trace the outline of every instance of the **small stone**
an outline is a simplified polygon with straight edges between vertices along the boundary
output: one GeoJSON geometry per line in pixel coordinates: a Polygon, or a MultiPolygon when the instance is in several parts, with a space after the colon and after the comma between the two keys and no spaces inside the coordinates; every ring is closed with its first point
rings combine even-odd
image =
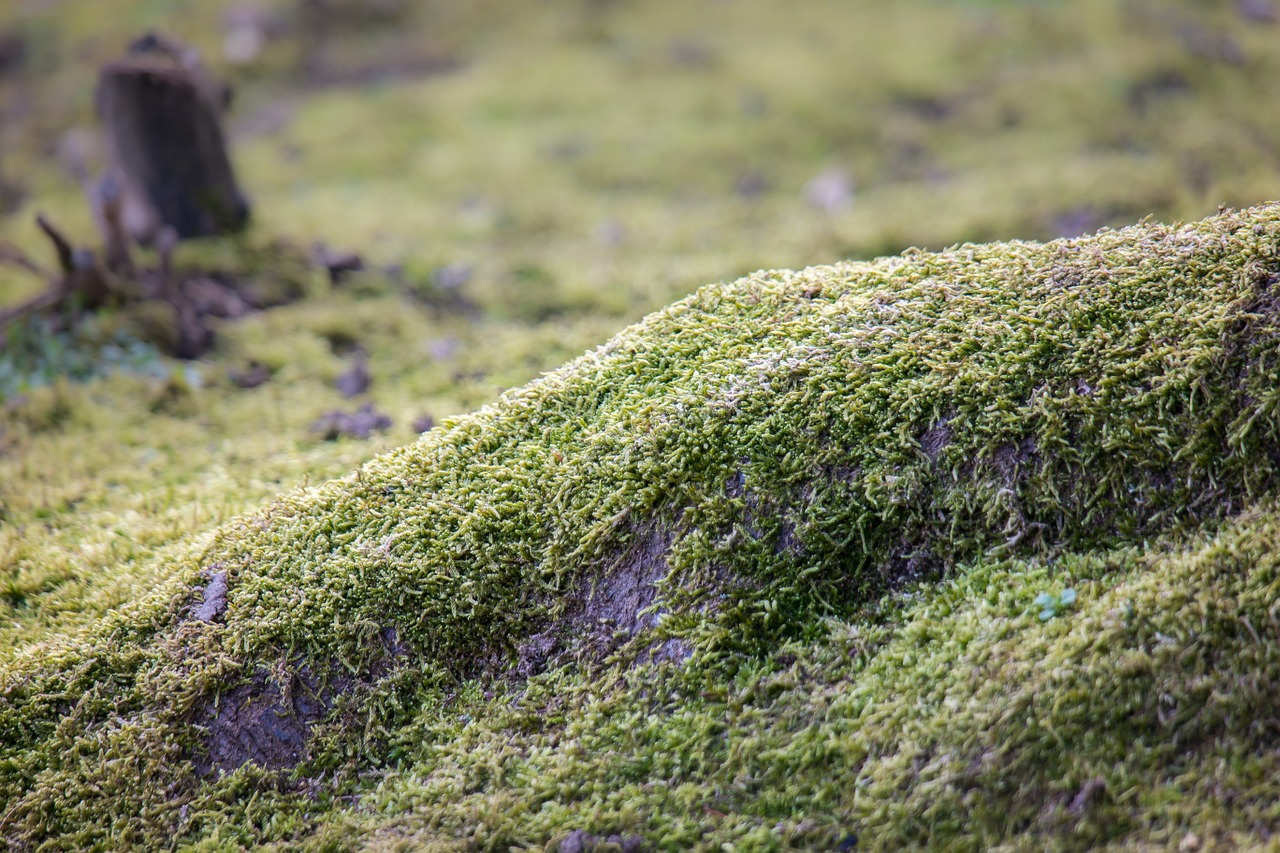
{"type": "Polygon", "coordinates": [[[711,67],[717,61],[714,53],[706,44],[694,39],[680,39],[672,42],[668,45],[668,53],[672,63],[680,67],[695,69],[711,67]]]}
{"type": "Polygon", "coordinates": [[[318,244],[314,248],[313,253],[314,261],[328,272],[331,283],[337,284],[349,273],[364,270],[365,266],[362,257],[353,252],[333,250],[322,244],[318,244]]]}
{"type": "Polygon", "coordinates": [[[740,175],[735,183],[735,192],[742,198],[754,198],[758,197],[767,191],[769,185],[767,180],[763,174],[757,171],[749,171],[740,175]]]}
{"type": "Polygon", "coordinates": [[[845,168],[835,167],[821,172],[807,183],[804,189],[804,197],[810,205],[831,214],[841,213],[851,208],[854,198],[854,187],[852,177],[845,168]]]}
{"type": "Polygon", "coordinates": [[[1051,224],[1055,237],[1061,238],[1074,237],[1092,233],[1098,230],[1105,218],[1100,212],[1086,205],[1073,207],[1063,211],[1052,218],[1051,224]]]}
{"type": "Polygon", "coordinates": [[[249,313],[250,308],[243,298],[232,288],[209,277],[195,277],[183,283],[182,290],[200,315],[221,318],[239,318],[249,313]]]}
{"type": "Polygon", "coordinates": [[[432,283],[440,289],[448,291],[456,291],[468,283],[472,279],[473,271],[469,265],[458,263],[454,263],[437,268],[432,274],[432,283]]]}
{"type": "Polygon", "coordinates": [[[357,353],[349,370],[339,376],[335,382],[336,388],[347,398],[354,397],[367,391],[371,384],[371,375],[368,368],[367,360],[362,353],[357,353]]]}
{"type": "Polygon", "coordinates": [[[611,248],[621,245],[625,239],[625,230],[622,224],[614,218],[603,221],[597,225],[595,232],[596,239],[603,246],[611,248]]]}
{"type": "Polygon", "coordinates": [[[433,359],[442,361],[452,358],[461,348],[461,342],[455,337],[451,336],[430,341],[427,346],[427,352],[433,359]]]}
{"type": "Polygon", "coordinates": [[[596,838],[584,830],[579,829],[569,833],[569,835],[560,842],[558,847],[559,853],[584,853],[588,850],[590,846],[594,846],[596,838]]]}
{"type": "Polygon", "coordinates": [[[380,432],[390,428],[392,422],[391,418],[375,410],[372,403],[367,403],[355,412],[347,413],[337,410],[333,410],[324,414],[312,424],[311,431],[319,435],[325,440],[335,440],[342,436],[367,439],[375,432],[380,432]]]}
{"type": "Polygon", "coordinates": [[[220,616],[226,610],[228,585],[225,571],[219,571],[213,575],[203,591],[202,604],[194,611],[194,619],[205,622],[212,622],[220,616]]]}
{"type": "Polygon", "coordinates": [[[268,381],[271,375],[271,370],[264,364],[256,360],[251,360],[244,369],[232,369],[229,373],[230,380],[237,386],[243,389],[250,389],[258,387],[268,381]]]}
{"type": "Polygon", "coordinates": [[[1200,850],[1202,846],[1201,840],[1194,832],[1189,832],[1181,839],[1178,850],[1184,853],[1193,853],[1200,850]]]}
{"type": "Polygon", "coordinates": [[[433,416],[428,413],[424,413],[413,421],[412,426],[413,430],[419,434],[427,432],[434,428],[435,424],[433,416]]]}

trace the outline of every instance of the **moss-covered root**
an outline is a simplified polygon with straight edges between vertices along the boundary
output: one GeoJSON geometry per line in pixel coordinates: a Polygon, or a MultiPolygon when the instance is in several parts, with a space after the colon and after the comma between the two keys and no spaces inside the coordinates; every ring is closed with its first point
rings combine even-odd
{"type": "MultiPolygon", "coordinates": [[[[1177,227],[1149,224],[1068,242],[994,244],[795,272],[762,273],[697,292],[561,369],[321,489],[288,496],[220,533],[206,552],[190,554],[175,584],[62,649],[41,649],[0,672],[0,800],[8,803],[0,828],[13,845],[145,843],[177,837],[234,837],[246,842],[305,835],[333,808],[320,779],[367,786],[371,769],[430,763],[457,702],[555,677],[565,697],[596,683],[603,663],[638,663],[708,682],[786,642],[825,644],[831,618],[857,625],[881,595],[975,561],[1061,555],[1177,538],[1234,515],[1275,490],[1280,439],[1280,349],[1274,288],[1280,277],[1280,207],[1270,205],[1177,227]]],[[[572,707],[545,717],[551,729],[573,724],[572,707]]]]}

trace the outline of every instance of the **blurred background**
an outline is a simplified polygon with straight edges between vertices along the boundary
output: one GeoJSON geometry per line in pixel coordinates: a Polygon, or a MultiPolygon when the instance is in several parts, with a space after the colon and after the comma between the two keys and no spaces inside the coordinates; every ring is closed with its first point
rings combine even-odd
{"type": "MultiPolygon", "coordinates": [[[[142,314],[104,310],[69,327],[31,322],[11,331],[0,356],[0,595],[15,631],[60,624],[127,599],[156,548],[211,527],[285,489],[334,476],[605,341],[623,326],[705,284],[764,268],[805,266],[975,241],[1069,237],[1146,218],[1188,219],[1280,197],[1280,13],[1273,0],[418,0],[7,0],[0,8],[0,238],[50,266],[53,253],[33,220],[43,210],[79,245],[98,242],[80,177],[99,173],[107,157],[93,98],[98,69],[150,29],[184,40],[235,93],[225,124],[240,184],[254,207],[250,230],[238,236],[182,242],[174,258],[187,280],[285,288],[278,306],[216,321],[212,347],[194,360],[176,360],[142,314]]],[[[45,282],[13,264],[0,265],[0,307],[32,296],[45,282]]]]}
{"type": "Polygon", "coordinates": [[[1280,35],[1273,0],[904,0],[890,4],[863,0],[538,0],[532,3],[491,0],[117,0],[10,0],[0,14],[0,233],[21,244],[33,241],[32,210],[45,209],[74,230],[88,225],[66,160],[101,158],[92,95],[97,68],[145,30],[158,30],[193,44],[236,94],[228,126],[241,181],[254,202],[258,232],[342,245],[385,263],[468,266],[475,299],[502,304],[513,290],[548,289],[548,310],[605,310],[629,318],[705,283],[762,267],[795,266],[975,240],[1071,236],[1147,216],[1190,218],[1275,197],[1280,177],[1280,35]]]}

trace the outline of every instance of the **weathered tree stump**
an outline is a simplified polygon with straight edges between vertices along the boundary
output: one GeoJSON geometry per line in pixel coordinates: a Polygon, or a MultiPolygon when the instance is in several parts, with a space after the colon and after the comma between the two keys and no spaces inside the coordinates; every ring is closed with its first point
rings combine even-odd
{"type": "Polygon", "coordinates": [[[129,310],[160,301],[172,311],[169,323],[150,306],[144,310],[151,336],[170,353],[182,358],[196,358],[210,348],[214,336],[207,317],[233,316],[246,310],[246,300],[231,286],[203,276],[187,280],[174,269],[173,254],[179,239],[235,232],[245,226],[250,210],[236,183],[219,119],[230,100],[229,91],[209,74],[194,51],[173,40],[150,33],[134,42],[125,57],[101,68],[96,96],[99,113],[105,126],[109,166],[96,181],[81,158],[72,157],[71,170],[83,186],[104,244],[101,255],[76,246],[43,215],[36,220],[53,245],[57,260],[57,270],[48,272],[18,248],[0,240],[0,264],[15,266],[46,280],[45,290],[22,303],[0,309],[0,345],[5,341],[8,329],[35,315],[46,315],[62,328],[72,328],[83,313],[112,305],[129,310]],[[158,264],[153,268],[139,267],[130,252],[131,242],[154,244],[158,264]]]}
{"type": "Polygon", "coordinates": [[[134,42],[125,57],[101,68],[96,96],[98,112],[105,127],[111,170],[109,178],[118,181],[120,196],[119,222],[130,236],[141,242],[150,242],[166,224],[182,239],[240,231],[248,221],[250,207],[237,186],[219,118],[230,102],[229,90],[210,75],[194,50],[163,36],[149,34],[134,42]]]}

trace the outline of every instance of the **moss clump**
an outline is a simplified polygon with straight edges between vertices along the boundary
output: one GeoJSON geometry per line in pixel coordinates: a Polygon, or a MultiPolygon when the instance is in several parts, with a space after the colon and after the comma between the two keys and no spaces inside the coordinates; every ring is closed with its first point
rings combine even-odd
{"type": "Polygon", "coordinates": [[[996,244],[750,277],[699,291],[553,373],[315,490],[291,494],[168,558],[170,582],[79,638],[35,648],[0,669],[0,800],[10,803],[1,828],[12,844],[351,844],[403,836],[430,846],[548,845],[575,828],[606,838],[635,831],[659,846],[837,844],[851,834],[875,844],[950,840],[973,847],[1026,838],[1166,841],[1182,830],[1256,839],[1266,826],[1268,762],[1254,757],[1275,731],[1250,721],[1280,677],[1269,613],[1280,431],[1280,332],[1273,289],[1280,274],[1280,207],[1270,205],[1178,227],[1149,224],[1072,241],[996,244]],[[1073,585],[1074,607],[1043,621],[1035,597],[1073,585]]]}

